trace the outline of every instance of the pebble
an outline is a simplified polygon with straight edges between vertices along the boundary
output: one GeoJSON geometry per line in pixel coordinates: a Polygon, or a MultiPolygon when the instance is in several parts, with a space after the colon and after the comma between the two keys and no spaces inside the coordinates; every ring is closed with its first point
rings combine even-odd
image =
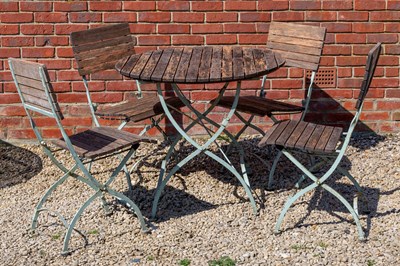
{"type": "MultiPolygon", "coordinates": [[[[141,234],[138,218],[124,206],[110,197],[106,197],[113,211],[112,215],[106,217],[99,201],[92,203],[84,212],[75,227],[87,235],[88,244],[85,248],[83,238],[74,231],[69,245],[73,251],[69,256],[60,256],[65,229],[58,219],[46,212],[40,213],[37,232],[33,235],[25,231],[30,225],[34,208],[41,196],[62,174],[36,145],[0,145],[0,155],[7,154],[7,160],[0,159],[0,265],[178,265],[184,259],[191,261],[190,265],[208,265],[209,260],[218,260],[225,255],[236,261],[236,265],[400,265],[400,222],[399,218],[400,202],[400,133],[383,136],[373,135],[365,137],[358,135],[352,139],[341,165],[354,176],[369,197],[370,214],[361,214],[361,223],[369,238],[364,244],[358,241],[356,227],[346,209],[331,195],[321,190],[316,190],[303,196],[291,207],[281,227],[283,233],[275,235],[273,230],[281,209],[289,196],[295,192],[293,186],[300,173],[286,158],[278,164],[273,191],[265,191],[269,169],[259,161],[260,157],[270,165],[274,158],[271,149],[261,149],[256,146],[260,137],[248,136],[241,141],[253,174],[248,178],[264,206],[257,216],[253,216],[251,206],[239,182],[226,171],[220,172],[220,165],[203,155],[187,163],[183,169],[171,178],[159,203],[159,220],[148,222],[153,231],[149,234],[141,234]],[[9,158],[18,158],[15,162],[9,158]]],[[[167,152],[166,148],[146,158],[132,176],[134,191],[128,193],[125,176],[121,173],[110,186],[114,189],[122,192],[136,202],[146,218],[150,217],[152,201],[158,177],[160,162],[167,152]]],[[[52,194],[44,206],[60,213],[69,220],[84,201],[93,194],[92,189],[71,178],[52,194]]],[[[350,181],[338,173],[327,182],[351,201],[355,191],[350,181]]],[[[116,166],[117,160],[108,157],[103,163],[94,163],[92,169],[99,180],[106,181],[110,171],[108,166],[116,166]]],[[[138,151],[138,156],[144,155],[157,148],[156,144],[144,144],[138,151]]],[[[61,151],[58,157],[70,168],[74,164],[66,151],[61,151]]],[[[194,149],[184,145],[178,157],[183,158],[194,149]]],[[[240,159],[233,152],[231,162],[237,165],[240,159]]]]}

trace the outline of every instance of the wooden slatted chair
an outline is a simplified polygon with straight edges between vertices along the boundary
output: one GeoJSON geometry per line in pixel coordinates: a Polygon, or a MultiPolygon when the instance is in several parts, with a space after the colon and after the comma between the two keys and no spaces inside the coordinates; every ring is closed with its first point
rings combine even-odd
{"type": "MultiPolygon", "coordinates": [[[[122,121],[119,127],[120,130],[129,122],[138,122],[150,119],[152,124],[146,125],[139,135],[143,135],[151,128],[156,127],[163,135],[165,139],[168,139],[167,135],[159,125],[164,116],[163,110],[160,103],[157,95],[142,97],[140,83],[136,82],[138,91],[136,100],[130,100],[97,110],[96,106],[93,102],[91,98],[87,76],[97,72],[114,68],[117,61],[122,58],[134,54],[133,50],[136,43],[135,39],[131,36],[128,22],[108,26],[104,26],[92,29],[74,32],[70,35],[74,56],[76,60],[79,74],[81,75],[86,89],[86,93],[93,119],[96,126],[100,125],[96,116],[106,119],[122,121]]],[[[167,97],[166,102],[176,110],[184,106],[178,97],[167,97]]]]}
{"type": "MultiPolygon", "coordinates": [[[[303,174],[302,179],[307,178],[311,179],[312,183],[299,191],[287,201],[280,215],[275,228],[275,232],[279,234],[281,224],[290,206],[300,197],[306,193],[320,186],[337,198],[342,202],[352,215],[357,226],[359,239],[364,240],[365,236],[359,220],[358,207],[358,198],[362,196],[365,199],[363,192],[360,186],[353,176],[339,165],[344,155],[355,127],[357,123],[362,110],[364,100],[368,92],[380,54],[381,44],[379,43],[372,48],[368,55],[364,76],[356,105],[356,112],[347,132],[343,132],[341,127],[328,126],[300,121],[287,120],[277,122],[265,135],[259,144],[260,148],[266,145],[273,145],[301,170],[303,174]],[[354,185],[358,192],[352,207],[342,195],[324,182],[337,170],[350,179],[354,185]],[[301,163],[293,156],[293,152],[300,152],[317,157],[321,159],[320,163],[315,164],[308,168],[301,163]],[[331,165],[329,169],[320,177],[315,176],[312,171],[316,170],[323,165],[331,165]]],[[[275,167],[272,167],[270,174],[270,178],[274,175],[275,167]]],[[[279,160],[278,156],[275,161],[279,160]]]]}
{"type": "MultiPolygon", "coordinates": [[[[52,192],[64,182],[68,177],[72,177],[92,188],[95,192],[78,210],[69,224],[62,216],[55,212],[67,229],[66,232],[62,254],[68,254],[70,251],[68,247],[71,234],[74,229],[75,225],[82,213],[95,199],[100,198],[103,204],[104,210],[109,214],[109,209],[104,197],[105,193],[124,202],[125,202],[138,217],[143,231],[148,231],[143,217],[139,209],[134,202],[124,195],[110,188],[110,185],[132,155],[142,142],[149,142],[154,140],[109,127],[96,127],[74,135],[68,136],[62,125],[63,116],[52,89],[47,70],[45,65],[16,59],[9,59],[10,69],[20,97],[34,132],[42,148],[51,160],[64,174],[61,178],[50,187],[40,200],[35,209],[32,222],[31,229],[35,230],[37,226],[39,213],[48,210],[42,207],[52,192]],[[36,117],[31,113],[39,113],[47,117],[55,119],[63,138],[51,142],[58,147],[69,151],[73,158],[75,164],[72,168],[68,169],[57,159],[54,153],[60,149],[54,149],[47,145],[35,123],[36,117]],[[94,177],[87,166],[93,162],[117,154],[126,153],[107,181],[103,184],[94,177]],[[79,168],[81,175],[76,173],[79,168]]],[[[130,174],[126,172],[128,179],[130,174]]]]}
{"type": "MultiPolygon", "coordinates": [[[[252,123],[254,116],[268,116],[276,123],[275,115],[303,113],[301,119],[303,119],[307,111],[311,97],[314,79],[319,67],[320,58],[321,56],[325,38],[326,28],[322,27],[289,23],[275,22],[271,22],[268,37],[267,47],[281,54],[285,60],[285,66],[290,67],[294,67],[312,71],[312,73],[306,97],[303,102],[303,106],[296,105],[266,98],[266,92],[264,88],[266,79],[266,76],[263,77],[259,96],[240,96],[235,115],[245,124],[236,135],[237,140],[248,127],[255,129],[264,136],[264,131],[260,128],[252,123]],[[250,118],[247,121],[239,112],[251,114],[250,118]]],[[[224,96],[218,103],[219,106],[231,108],[234,98],[233,96],[224,96]]]]}

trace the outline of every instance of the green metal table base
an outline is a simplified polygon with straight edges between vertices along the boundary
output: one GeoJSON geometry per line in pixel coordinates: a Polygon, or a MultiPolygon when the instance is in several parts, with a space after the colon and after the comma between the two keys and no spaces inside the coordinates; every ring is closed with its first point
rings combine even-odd
{"type": "Polygon", "coordinates": [[[255,201],[252,195],[244,161],[244,152],[242,148],[237,142],[233,135],[226,130],[226,127],[229,121],[235,112],[239,96],[241,82],[238,80],[236,89],[235,100],[230,111],[221,123],[217,123],[206,116],[213,110],[225,91],[229,83],[226,83],[220,91],[219,96],[209,108],[203,113],[201,113],[192,107],[190,102],[175,83],[171,85],[177,95],[182,101],[197,117],[186,128],[182,128],[173,117],[164,99],[161,87],[159,83],[157,85],[157,92],[162,106],[166,115],[175,128],[178,132],[178,134],[171,145],[164,160],[162,162],[161,168],[156,191],[152,207],[152,218],[155,218],[157,210],[157,206],[162,192],[170,178],[182,167],[192,159],[198,155],[203,153],[219,163],[233,174],[239,181],[244,188],[253,208],[254,213],[257,213],[257,209],[255,201]],[[216,139],[223,133],[225,133],[239,149],[242,176],[239,173],[229,160],[227,156],[223,153],[221,148],[218,146],[224,157],[224,159],[222,159],[210,151],[208,149],[211,144],[216,143],[216,139]],[[197,149],[174,166],[172,170],[166,175],[166,166],[178,142],[183,138],[197,149]],[[200,145],[186,133],[196,124],[202,125],[206,130],[210,136],[206,144],[200,145]],[[204,120],[218,128],[212,135],[209,129],[201,122],[204,120]]]}

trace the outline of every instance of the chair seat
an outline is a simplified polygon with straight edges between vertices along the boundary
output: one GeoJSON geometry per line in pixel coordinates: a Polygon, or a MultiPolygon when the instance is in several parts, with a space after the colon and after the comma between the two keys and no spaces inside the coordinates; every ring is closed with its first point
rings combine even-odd
{"type": "MultiPolygon", "coordinates": [[[[240,96],[236,110],[241,112],[263,116],[269,116],[279,114],[288,114],[299,113],[303,111],[304,107],[282,102],[256,96],[240,96]]],[[[223,96],[220,100],[217,105],[222,107],[231,108],[234,100],[234,96],[223,96]]],[[[212,103],[216,100],[214,100],[210,103],[212,103]]]]}
{"type": "Polygon", "coordinates": [[[340,127],[327,126],[301,121],[287,120],[277,122],[270,130],[268,130],[258,145],[261,147],[267,145],[275,145],[287,148],[292,148],[304,150],[311,152],[331,153],[335,151],[339,142],[343,129],[340,127]]]}
{"type": "MultiPolygon", "coordinates": [[[[92,129],[84,131],[80,133],[70,136],[69,137],[75,150],[80,157],[85,158],[92,159],[101,156],[106,155],[111,153],[122,149],[127,148],[133,145],[139,145],[140,142],[156,142],[156,140],[152,138],[144,137],[140,136],[124,131],[109,127],[97,127],[92,129]]],[[[58,139],[53,141],[55,145],[64,149],[68,149],[66,142],[62,139],[58,139]]]]}
{"type": "MultiPolygon", "coordinates": [[[[164,111],[159,100],[159,97],[155,95],[156,96],[145,97],[141,99],[137,99],[128,101],[98,110],[95,114],[105,119],[118,120],[125,120],[130,121],[137,122],[159,115],[164,113],[164,111]]],[[[181,100],[177,97],[166,97],[166,103],[174,108],[178,109],[184,106],[181,100]]]]}

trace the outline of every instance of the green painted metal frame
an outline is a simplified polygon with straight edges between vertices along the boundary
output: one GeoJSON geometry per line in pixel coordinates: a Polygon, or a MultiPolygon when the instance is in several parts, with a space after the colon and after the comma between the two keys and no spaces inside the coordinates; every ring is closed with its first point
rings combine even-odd
{"type": "MultiPolygon", "coordinates": [[[[72,177],[92,188],[95,192],[78,210],[69,224],[60,214],[56,213],[67,230],[64,239],[62,255],[66,255],[71,252],[68,247],[70,238],[76,224],[83,212],[95,199],[100,198],[103,207],[106,214],[111,213],[105,200],[105,194],[108,194],[115,198],[124,202],[129,206],[139,219],[141,228],[144,233],[150,230],[147,227],[146,223],[140,210],[134,202],[124,195],[114,190],[109,187],[117,175],[123,168],[131,157],[136,149],[135,145],[131,147],[106,182],[102,184],[94,178],[89,169],[84,166],[89,163],[89,167],[94,160],[87,160],[80,158],[74,149],[70,140],[64,129],[60,119],[56,113],[54,104],[50,99],[49,86],[45,79],[46,74],[44,69],[40,66],[39,71],[48,101],[51,107],[52,113],[29,104],[25,103],[23,95],[17,81],[15,83],[23,106],[26,112],[33,130],[39,142],[45,153],[50,159],[64,174],[61,178],[52,185],[44,194],[36,205],[32,220],[31,229],[33,232],[37,227],[39,214],[44,211],[50,211],[42,207],[52,192],[65,182],[68,177],[72,177]],[[36,125],[30,111],[37,112],[55,119],[64,140],[76,164],[70,169],[65,168],[59,160],[58,161],[49,147],[48,147],[36,125]],[[84,176],[79,175],[74,172],[78,169],[81,170],[84,176]]],[[[10,70],[15,81],[16,81],[12,61],[9,59],[10,70]]],[[[109,156],[119,154],[114,153],[109,156]]]]}
{"type": "Polygon", "coordinates": [[[198,155],[203,153],[219,163],[234,175],[239,181],[243,187],[249,199],[255,214],[257,213],[257,209],[255,201],[252,194],[250,185],[246,171],[244,160],[244,151],[230,132],[226,130],[226,126],[235,112],[239,97],[241,81],[237,82],[234,102],[230,110],[221,123],[216,122],[207,117],[207,116],[215,107],[223,95],[229,83],[228,82],[220,89],[218,98],[214,102],[206,111],[202,113],[196,110],[180,89],[177,84],[172,84],[172,88],[176,94],[181,100],[197,117],[185,128],[179,125],[171,113],[166,103],[162,92],[161,85],[157,82],[157,92],[166,115],[177,131],[178,133],[170,147],[164,160],[162,161],[160,173],[152,208],[152,218],[156,217],[158,203],[162,192],[170,178],[182,167],[192,159],[198,155]],[[224,160],[207,149],[212,143],[216,143],[217,138],[223,133],[226,134],[238,148],[239,152],[242,175],[237,171],[217,143],[217,146],[224,156],[224,160]],[[174,166],[170,172],[166,174],[166,167],[170,160],[170,158],[174,151],[176,146],[181,139],[185,139],[189,143],[197,149],[174,166]],[[186,133],[196,124],[203,126],[211,137],[202,145],[199,144],[191,137],[186,133]],[[205,125],[202,121],[203,119],[218,129],[212,133],[205,125]]]}
{"type": "Polygon", "coordinates": [[[359,240],[364,241],[366,240],[364,232],[359,219],[358,200],[364,200],[368,209],[368,201],[361,187],[354,177],[346,170],[339,166],[339,164],[343,158],[362,111],[364,100],[369,88],[379,56],[381,48],[381,43],[379,43],[369,52],[366,67],[366,71],[363,83],[361,87],[359,98],[356,105],[356,112],[349,126],[348,131],[343,133],[344,140],[338,150],[331,154],[326,154],[310,153],[306,151],[301,151],[312,158],[311,168],[307,168],[292,155],[292,151],[283,147],[279,147],[279,152],[274,161],[269,176],[268,186],[272,183],[272,178],[275,172],[277,164],[282,154],[284,155],[301,170],[303,174],[296,184],[299,189],[304,179],[309,178],[313,183],[300,190],[287,200],[280,214],[274,229],[274,233],[281,233],[280,227],[289,209],[298,198],[318,187],[321,187],[338,199],[349,211],[353,218],[357,228],[359,240]],[[349,179],[353,184],[357,191],[357,193],[353,201],[353,206],[337,191],[324,182],[336,171],[338,171],[349,179]],[[330,168],[319,178],[311,172],[324,164],[326,165],[331,164],[330,168]],[[322,162],[315,164],[314,157],[322,158],[322,162]]]}

